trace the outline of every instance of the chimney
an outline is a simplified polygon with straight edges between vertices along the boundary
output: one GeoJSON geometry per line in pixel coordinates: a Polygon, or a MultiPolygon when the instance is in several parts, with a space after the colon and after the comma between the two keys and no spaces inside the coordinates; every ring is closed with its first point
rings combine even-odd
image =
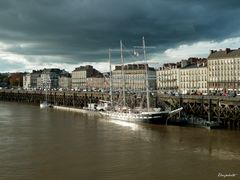
{"type": "Polygon", "coordinates": [[[181,68],[183,68],[187,66],[188,62],[187,61],[189,60],[182,60],[181,63],[181,68]]]}
{"type": "Polygon", "coordinates": [[[227,55],[230,51],[230,48],[226,48],[225,52],[227,55]]]}

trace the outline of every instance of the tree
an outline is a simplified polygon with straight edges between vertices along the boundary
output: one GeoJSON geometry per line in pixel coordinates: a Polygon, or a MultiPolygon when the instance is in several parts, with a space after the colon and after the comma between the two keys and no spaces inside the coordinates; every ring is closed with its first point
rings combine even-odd
{"type": "Polygon", "coordinates": [[[9,74],[7,73],[0,73],[0,87],[5,87],[9,86],[9,74]]]}
{"type": "Polygon", "coordinates": [[[9,78],[9,82],[10,86],[17,87],[18,86],[22,87],[23,85],[23,73],[12,73],[9,78]]]}

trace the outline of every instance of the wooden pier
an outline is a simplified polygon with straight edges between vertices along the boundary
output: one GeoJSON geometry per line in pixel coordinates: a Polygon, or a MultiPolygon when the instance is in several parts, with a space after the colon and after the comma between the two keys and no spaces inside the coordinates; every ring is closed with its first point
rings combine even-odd
{"type": "Polygon", "coordinates": [[[177,106],[179,105],[184,108],[183,109],[182,114],[189,116],[194,115],[192,116],[200,117],[207,120],[212,121],[217,121],[223,123],[224,127],[236,128],[240,128],[240,97],[235,97],[213,96],[205,96],[191,95],[173,96],[163,95],[159,95],[159,98],[164,102],[169,102],[167,103],[173,106],[177,106]]]}
{"type": "MultiPolygon", "coordinates": [[[[47,93],[47,101],[52,104],[55,105],[63,106],[76,107],[83,107],[88,105],[86,104],[90,102],[94,103],[97,103],[100,99],[104,100],[106,96],[104,94],[88,92],[85,93],[81,92],[82,93],[74,92],[62,92],[52,91],[47,93]]],[[[11,91],[7,90],[9,91],[0,91],[0,101],[8,101],[33,104],[38,104],[38,105],[45,100],[46,93],[43,91],[11,91]]]]}

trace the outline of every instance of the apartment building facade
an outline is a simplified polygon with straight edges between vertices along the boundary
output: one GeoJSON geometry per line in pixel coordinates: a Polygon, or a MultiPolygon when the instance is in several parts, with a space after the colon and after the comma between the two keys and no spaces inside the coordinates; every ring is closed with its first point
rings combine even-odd
{"type": "Polygon", "coordinates": [[[91,77],[87,78],[87,88],[90,89],[107,89],[109,87],[107,82],[106,82],[104,77],[103,76],[99,76],[97,77],[91,77]]]}
{"type": "Polygon", "coordinates": [[[59,77],[58,81],[59,85],[59,88],[61,88],[65,90],[68,90],[72,88],[72,83],[71,74],[69,73],[63,73],[65,74],[61,74],[59,77]]]}
{"type": "Polygon", "coordinates": [[[27,90],[31,88],[31,74],[29,73],[24,75],[23,76],[23,89],[27,90]]]}
{"type": "MultiPolygon", "coordinates": [[[[112,72],[112,75],[113,89],[118,90],[123,88],[123,79],[126,81],[125,82],[125,88],[128,90],[145,90],[146,88],[146,69],[145,64],[126,64],[128,65],[124,65],[124,67],[122,71],[122,66],[115,66],[115,68],[112,72]],[[124,79],[123,77],[123,73],[124,75],[124,79]]],[[[154,68],[150,67],[147,64],[148,72],[147,70],[148,74],[149,89],[155,89],[156,87],[156,72],[154,68]]]]}
{"type": "Polygon", "coordinates": [[[165,91],[172,90],[178,90],[179,86],[179,76],[180,70],[177,66],[177,64],[172,63],[170,64],[164,64],[164,66],[159,68],[156,72],[156,80],[157,90],[165,91]]]}
{"type": "MultiPolygon", "coordinates": [[[[93,79],[89,79],[92,78],[103,78],[102,72],[101,74],[98,70],[97,70],[92,67],[94,66],[88,65],[84,66],[81,66],[75,69],[72,73],[72,88],[76,90],[79,89],[86,89],[91,88],[92,84],[91,84],[93,79]]],[[[102,79],[99,79],[100,83],[102,82],[102,79]]]]}
{"type": "Polygon", "coordinates": [[[23,89],[36,89],[37,87],[37,78],[40,78],[42,73],[42,70],[38,70],[40,71],[33,70],[32,73],[28,73],[23,76],[23,89]]]}
{"type": "Polygon", "coordinates": [[[61,70],[57,68],[53,68],[51,69],[43,69],[42,73],[41,74],[41,78],[40,76],[41,81],[39,85],[38,83],[38,87],[40,87],[42,89],[57,89],[59,86],[59,76],[66,71],[62,70],[61,70]]]}
{"type": "Polygon", "coordinates": [[[182,94],[193,93],[206,93],[207,91],[207,69],[206,64],[193,64],[184,67],[180,69],[180,73],[179,80],[180,81],[179,86],[179,92],[184,93],[182,94]]]}
{"type": "Polygon", "coordinates": [[[169,63],[165,64],[157,70],[156,74],[157,74],[156,82],[158,90],[164,92],[174,91],[186,94],[187,93],[203,93],[207,92],[207,59],[203,58],[190,58],[187,60],[182,60],[181,62],[173,63],[169,63]]]}
{"type": "Polygon", "coordinates": [[[220,51],[212,50],[211,49],[210,54],[208,57],[208,88],[209,92],[221,92],[225,93],[232,92],[236,93],[240,91],[240,49],[233,49],[227,48],[224,50],[218,50],[220,51]]]}

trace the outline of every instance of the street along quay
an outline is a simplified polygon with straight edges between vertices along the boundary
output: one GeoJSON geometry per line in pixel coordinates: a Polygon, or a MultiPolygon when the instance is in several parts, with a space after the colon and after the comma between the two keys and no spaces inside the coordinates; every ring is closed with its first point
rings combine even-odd
{"type": "MultiPolygon", "coordinates": [[[[165,104],[173,108],[179,107],[183,107],[181,114],[182,117],[187,117],[194,116],[202,118],[211,121],[219,122],[228,128],[240,128],[240,97],[207,96],[191,95],[172,96],[163,94],[156,93],[155,95],[151,97],[151,103],[160,104],[165,104]]],[[[80,108],[86,107],[88,103],[97,103],[101,100],[109,100],[109,93],[97,92],[84,92],[68,91],[64,92],[56,91],[48,91],[48,102],[54,105],[69,107],[80,108]]],[[[34,104],[39,105],[39,103],[45,99],[45,91],[34,91],[12,90],[2,89],[0,92],[0,101],[17,102],[21,103],[34,104]]],[[[138,99],[136,95],[130,95],[128,99],[133,98],[132,102],[138,103],[137,100],[138,99]]],[[[114,100],[118,99],[119,94],[114,94],[113,97],[114,100]]]]}

